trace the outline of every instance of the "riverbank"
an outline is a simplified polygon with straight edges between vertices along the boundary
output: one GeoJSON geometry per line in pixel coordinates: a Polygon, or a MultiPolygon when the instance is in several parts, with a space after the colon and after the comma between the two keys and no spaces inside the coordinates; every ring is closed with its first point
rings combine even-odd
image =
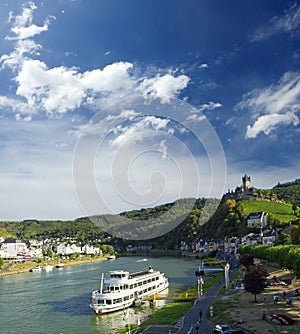
{"type": "Polygon", "coordinates": [[[55,267],[58,263],[62,263],[65,267],[97,262],[106,261],[108,257],[101,256],[103,257],[90,257],[86,256],[88,257],[84,257],[73,259],[64,259],[60,261],[56,260],[44,261],[46,262],[40,263],[32,262],[26,263],[10,264],[8,270],[4,270],[0,271],[0,277],[2,277],[19,274],[26,273],[30,271],[30,269],[38,265],[44,266],[46,263],[55,267]]]}

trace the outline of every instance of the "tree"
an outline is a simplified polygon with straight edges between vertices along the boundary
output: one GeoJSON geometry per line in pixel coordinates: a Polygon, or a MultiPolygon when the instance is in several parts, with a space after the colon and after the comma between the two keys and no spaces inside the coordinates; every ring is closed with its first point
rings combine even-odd
{"type": "Polygon", "coordinates": [[[248,269],[249,266],[253,266],[254,264],[254,256],[251,254],[245,253],[240,256],[240,261],[239,259],[240,264],[244,266],[248,269]]]}
{"type": "Polygon", "coordinates": [[[0,256],[0,269],[1,269],[4,263],[3,257],[2,259],[0,256]]]}
{"type": "Polygon", "coordinates": [[[276,243],[276,245],[286,245],[290,243],[290,238],[289,234],[285,233],[282,232],[279,237],[279,239],[276,243]]]}
{"type": "Polygon", "coordinates": [[[297,203],[293,203],[292,205],[292,209],[295,216],[296,214],[296,213],[298,206],[297,208],[297,203]]]}
{"type": "Polygon", "coordinates": [[[243,280],[243,282],[245,285],[245,290],[253,294],[255,302],[257,301],[256,296],[261,293],[264,289],[265,282],[267,274],[267,273],[266,269],[262,266],[249,266],[243,280]]]}

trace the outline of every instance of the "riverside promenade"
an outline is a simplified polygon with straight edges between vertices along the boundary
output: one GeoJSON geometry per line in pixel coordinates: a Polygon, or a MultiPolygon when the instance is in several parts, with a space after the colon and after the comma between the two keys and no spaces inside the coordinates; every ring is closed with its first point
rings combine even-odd
{"type": "Polygon", "coordinates": [[[213,300],[217,298],[219,290],[224,286],[224,277],[208,290],[204,295],[197,299],[195,301],[193,306],[179,322],[174,326],[149,326],[142,334],[196,334],[194,333],[203,334],[211,334],[213,329],[213,325],[210,320],[206,316],[208,311],[210,311],[210,306],[213,300]],[[200,323],[200,328],[198,332],[196,331],[195,326],[199,318],[199,314],[201,309],[202,313],[202,320],[200,323]]]}

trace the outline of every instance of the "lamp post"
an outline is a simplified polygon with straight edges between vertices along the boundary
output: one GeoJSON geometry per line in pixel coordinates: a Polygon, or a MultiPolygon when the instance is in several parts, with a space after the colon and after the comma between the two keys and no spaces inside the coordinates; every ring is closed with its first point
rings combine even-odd
{"type": "Polygon", "coordinates": [[[226,291],[228,290],[229,284],[229,273],[230,265],[228,262],[225,266],[225,281],[226,291]]]}

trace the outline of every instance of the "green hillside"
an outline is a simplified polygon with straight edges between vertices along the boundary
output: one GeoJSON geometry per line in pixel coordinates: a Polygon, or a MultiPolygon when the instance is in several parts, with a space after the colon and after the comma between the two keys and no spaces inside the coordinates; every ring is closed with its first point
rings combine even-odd
{"type": "Polygon", "coordinates": [[[279,199],[292,204],[297,204],[295,205],[300,206],[300,179],[296,179],[295,181],[283,183],[283,184],[279,183],[274,187],[271,189],[272,193],[276,194],[279,199]]]}
{"type": "Polygon", "coordinates": [[[242,206],[244,214],[247,216],[249,213],[263,211],[273,216],[281,222],[286,223],[287,223],[296,219],[298,218],[293,214],[292,205],[290,204],[281,203],[277,202],[261,201],[241,201],[240,204],[242,206]]]}

